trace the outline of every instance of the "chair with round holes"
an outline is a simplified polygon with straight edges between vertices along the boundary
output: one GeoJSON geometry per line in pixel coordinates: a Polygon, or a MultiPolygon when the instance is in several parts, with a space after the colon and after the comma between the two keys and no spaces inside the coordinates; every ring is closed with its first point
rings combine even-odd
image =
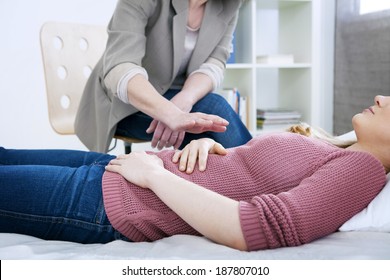
{"type": "MultiPolygon", "coordinates": [[[[102,26],[98,26],[74,23],[51,22],[47,22],[41,27],[40,39],[46,85],[46,89],[48,104],[49,120],[52,127],[58,134],[75,134],[74,124],[77,111],[84,87],[93,68],[99,59],[105,48],[107,37],[106,29],[102,26]]],[[[131,152],[131,144],[136,143],[147,142],[139,139],[114,136],[116,145],[117,138],[125,142],[125,153],[131,152]]]]}

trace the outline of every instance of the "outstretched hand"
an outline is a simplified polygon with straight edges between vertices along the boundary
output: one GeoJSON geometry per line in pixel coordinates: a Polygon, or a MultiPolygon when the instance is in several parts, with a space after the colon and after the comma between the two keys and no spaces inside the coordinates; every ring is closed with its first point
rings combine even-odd
{"type": "Polygon", "coordinates": [[[207,131],[220,132],[224,132],[229,124],[227,120],[218,116],[196,112],[194,113],[183,113],[180,117],[173,118],[166,124],[154,119],[146,131],[148,133],[153,133],[153,136],[151,144],[153,148],[157,147],[159,149],[166,147],[168,148],[173,146],[176,150],[179,148],[184,139],[185,132],[196,134],[199,134],[207,131]]]}
{"type": "Polygon", "coordinates": [[[218,132],[225,132],[229,123],[228,121],[216,115],[207,114],[198,112],[192,113],[184,113],[183,118],[173,120],[172,123],[173,127],[171,128],[176,131],[184,131],[195,134],[199,134],[207,131],[218,132]]]}
{"type": "Polygon", "coordinates": [[[151,145],[153,148],[157,148],[156,147],[160,150],[165,147],[170,148],[168,147],[173,147],[174,149],[178,149],[182,143],[184,139],[185,133],[185,131],[175,131],[171,130],[168,126],[161,122],[155,119],[154,119],[150,125],[147,131],[148,133],[154,129],[153,137],[152,138],[151,145]]]}
{"type": "Polygon", "coordinates": [[[177,149],[181,144],[184,138],[184,133],[187,132],[195,134],[199,134],[207,131],[218,132],[225,132],[229,123],[230,122],[216,115],[207,114],[198,112],[188,113],[183,112],[180,117],[174,117],[169,120],[169,123],[164,124],[154,119],[146,131],[148,133],[154,133],[152,141],[152,147],[157,147],[160,149],[164,147],[168,147],[172,146],[177,149]]]}

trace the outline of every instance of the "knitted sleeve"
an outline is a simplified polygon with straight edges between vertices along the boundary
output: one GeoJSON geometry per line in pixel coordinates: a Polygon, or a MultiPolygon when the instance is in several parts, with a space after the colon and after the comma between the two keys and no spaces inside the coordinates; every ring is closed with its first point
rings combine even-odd
{"type": "Polygon", "coordinates": [[[368,154],[359,152],[347,153],[341,150],[329,155],[310,177],[303,179],[299,185],[286,192],[282,192],[278,194],[263,194],[255,197],[249,202],[240,202],[240,212],[241,224],[247,245],[249,250],[265,249],[299,245],[307,243],[336,231],[344,222],[363,209],[380,192],[386,181],[386,177],[384,169],[380,162],[368,154]]]}

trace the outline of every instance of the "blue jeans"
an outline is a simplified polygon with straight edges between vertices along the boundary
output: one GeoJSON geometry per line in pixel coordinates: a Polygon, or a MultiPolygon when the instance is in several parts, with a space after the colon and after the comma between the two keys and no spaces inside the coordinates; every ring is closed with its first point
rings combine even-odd
{"type": "Polygon", "coordinates": [[[112,227],[106,215],[102,198],[102,188],[101,184],[104,167],[114,156],[91,152],[64,150],[9,150],[0,147],[0,233],[16,233],[30,235],[49,240],[60,240],[84,243],[104,243],[118,239],[128,240],[112,227]]]}
{"type": "MultiPolygon", "coordinates": [[[[199,112],[217,115],[229,121],[229,124],[226,131],[222,133],[214,132],[206,132],[199,134],[186,133],[185,138],[180,148],[182,148],[192,140],[206,137],[211,138],[220,143],[226,148],[228,148],[242,145],[248,142],[252,137],[248,130],[242,122],[237,114],[222,96],[217,94],[209,93],[195,104],[192,109],[192,112],[199,112]]],[[[153,119],[140,111],[121,120],[117,125],[116,135],[136,138],[150,141],[153,135],[145,132],[153,119]]],[[[163,96],[170,100],[180,90],[170,90],[163,96]]]]}

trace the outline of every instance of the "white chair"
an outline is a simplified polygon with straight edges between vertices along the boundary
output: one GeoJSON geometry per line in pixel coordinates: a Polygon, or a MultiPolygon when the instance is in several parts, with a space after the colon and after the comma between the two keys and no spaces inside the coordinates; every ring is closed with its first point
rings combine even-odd
{"type": "MultiPolygon", "coordinates": [[[[74,23],[48,22],[41,27],[40,37],[41,49],[43,61],[46,85],[46,89],[48,104],[49,120],[52,127],[58,134],[75,134],[74,124],[77,111],[84,87],[89,76],[93,68],[99,59],[105,48],[107,39],[106,27],[74,23]]],[[[131,144],[136,143],[147,142],[143,140],[118,136],[114,136],[115,139],[119,139],[125,141],[125,153],[131,152],[131,144]]]]}

